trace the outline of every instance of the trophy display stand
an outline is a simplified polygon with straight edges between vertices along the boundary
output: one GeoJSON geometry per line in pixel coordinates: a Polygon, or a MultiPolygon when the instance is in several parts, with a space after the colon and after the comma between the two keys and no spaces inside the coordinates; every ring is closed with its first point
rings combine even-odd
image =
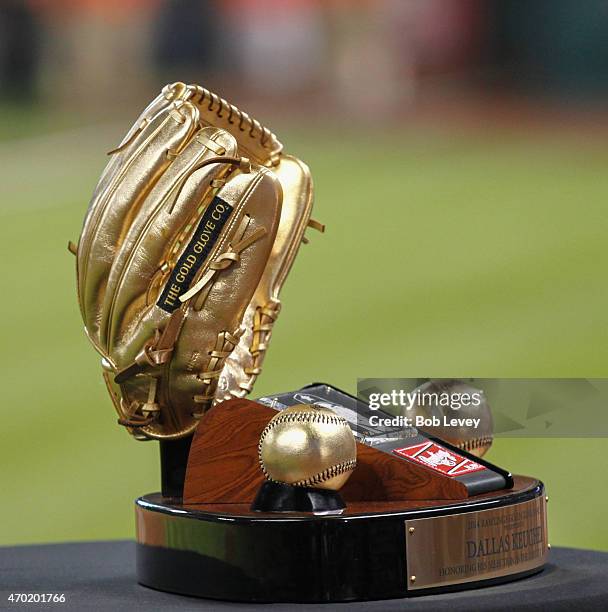
{"type": "Polygon", "coordinates": [[[345,507],[345,503],[337,491],[311,487],[302,487],[274,481],[266,481],[260,487],[250,508],[257,512],[300,512],[312,513],[316,515],[341,514],[345,507]]]}
{"type": "Polygon", "coordinates": [[[357,442],[357,467],[333,503],[321,495],[320,505],[302,506],[302,494],[267,483],[258,462],[258,441],[265,426],[277,412],[275,408],[242,398],[222,403],[204,415],[193,439],[161,443],[163,491],[136,499],[137,547],[137,571],[140,584],[165,591],[213,599],[258,602],[334,602],[404,597],[471,588],[515,580],[540,571],[547,560],[546,500],[543,483],[531,477],[514,476],[490,463],[417,431],[412,439],[375,443],[357,442]]]}

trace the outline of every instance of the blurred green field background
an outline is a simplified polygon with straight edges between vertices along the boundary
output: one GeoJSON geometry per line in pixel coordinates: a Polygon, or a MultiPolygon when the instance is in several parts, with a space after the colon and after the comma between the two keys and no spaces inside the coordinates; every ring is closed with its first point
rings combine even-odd
{"type": "MultiPolygon", "coordinates": [[[[279,132],[290,149],[309,163],[317,186],[314,216],[328,225],[325,236],[310,231],[311,243],[303,248],[283,293],[284,306],[256,394],[287,390],[319,379],[355,392],[357,377],[605,377],[608,373],[606,250],[608,183],[608,148],[599,140],[517,130],[357,130],[318,126],[306,131],[285,126],[279,132]]],[[[76,241],[89,195],[105,162],[103,153],[116,143],[129,121],[77,126],[72,118],[56,122],[33,114],[9,113],[0,143],[2,249],[4,295],[1,306],[3,418],[0,452],[3,499],[0,515],[0,544],[133,537],[133,498],[159,488],[157,444],[134,442],[115,422],[115,415],[101,379],[97,356],[85,339],[76,301],[73,257],[65,250],[68,238],[76,241]]],[[[487,457],[516,473],[532,474],[545,480],[549,494],[550,539],[553,544],[608,550],[605,438],[590,439],[498,440],[487,457]]]]}

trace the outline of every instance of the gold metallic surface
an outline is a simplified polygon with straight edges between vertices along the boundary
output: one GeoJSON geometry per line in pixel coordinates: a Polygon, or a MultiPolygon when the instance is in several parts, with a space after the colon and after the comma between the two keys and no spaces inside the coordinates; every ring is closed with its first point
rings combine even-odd
{"type": "Polygon", "coordinates": [[[175,439],[194,431],[199,418],[214,402],[248,393],[258,376],[280,306],[279,292],[301,243],[310,217],[313,190],[309,171],[303,162],[282,153],[283,147],[274,134],[252,117],[200,86],[175,83],[164,88],[114,150],[94,192],[83,227],[76,254],[79,302],[88,338],[102,357],[104,378],[121,422],[136,439],[175,439]],[[180,307],[171,314],[155,305],[205,210],[217,195],[235,209],[191,283],[180,307]]]}
{"type": "Polygon", "coordinates": [[[259,451],[260,465],[266,477],[270,480],[294,485],[336,490],[342,487],[349,477],[356,464],[356,442],[347,421],[329,409],[306,405],[300,405],[287,408],[275,415],[260,436],[259,451]]]}
{"type": "Polygon", "coordinates": [[[420,399],[407,412],[407,417],[415,420],[418,415],[426,418],[435,417],[441,422],[437,425],[425,425],[421,429],[461,449],[465,450],[478,457],[482,457],[491,447],[493,440],[493,421],[491,411],[483,392],[466,383],[451,379],[432,380],[423,384],[415,390],[419,392],[419,399],[424,394],[438,394],[445,393],[457,395],[468,394],[479,391],[482,395],[482,401],[480,406],[465,406],[455,409],[435,403],[429,406],[420,399]],[[480,419],[479,425],[475,427],[460,426],[444,426],[444,418],[453,419],[480,419]]]}
{"type": "Polygon", "coordinates": [[[273,169],[283,188],[283,203],[277,235],[266,267],[243,319],[244,332],[238,345],[227,359],[220,379],[216,401],[245,396],[251,391],[262,366],[267,346],[271,339],[272,327],[279,313],[281,305],[279,293],[292,265],[304,235],[306,224],[310,218],[313,201],[313,184],[308,167],[301,161],[291,156],[283,155],[279,165],[273,169]]]}
{"type": "Polygon", "coordinates": [[[406,541],[407,568],[415,575],[415,586],[411,585],[409,589],[421,589],[476,581],[529,571],[541,567],[546,563],[548,551],[546,507],[545,497],[541,495],[531,500],[499,508],[444,516],[439,516],[405,521],[405,528],[410,534],[406,541]]]}

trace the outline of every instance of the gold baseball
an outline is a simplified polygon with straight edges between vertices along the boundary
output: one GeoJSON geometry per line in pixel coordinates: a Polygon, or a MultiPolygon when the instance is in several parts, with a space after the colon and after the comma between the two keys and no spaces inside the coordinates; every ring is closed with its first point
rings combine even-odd
{"type": "Polygon", "coordinates": [[[261,434],[259,445],[259,459],[261,468],[267,479],[292,485],[337,490],[341,488],[348,479],[356,464],[356,442],[347,421],[329,409],[307,405],[298,405],[284,409],[273,417],[261,434]]]}
{"type": "MultiPolygon", "coordinates": [[[[464,406],[455,411],[437,404],[427,405],[415,404],[408,412],[407,416],[414,419],[418,416],[428,418],[437,417],[442,424],[445,417],[474,418],[479,418],[479,425],[474,429],[467,427],[446,427],[442,425],[428,425],[421,428],[460,449],[465,450],[478,457],[482,457],[491,447],[493,440],[493,422],[491,410],[484,393],[481,391],[483,399],[479,406],[464,406]]],[[[419,391],[419,398],[426,394],[437,394],[441,393],[456,394],[471,393],[480,391],[464,382],[454,379],[428,381],[416,389],[419,391]]]]}

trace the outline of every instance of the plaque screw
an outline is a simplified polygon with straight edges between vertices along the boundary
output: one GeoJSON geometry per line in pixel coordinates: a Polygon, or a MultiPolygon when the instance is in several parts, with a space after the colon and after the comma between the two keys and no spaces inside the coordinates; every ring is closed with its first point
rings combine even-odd
{"type": "Polygon", "coordinates": [[[548,495],[547,497],[546,495],[545,499],[548,504],[549,499],[548,495]]]}
{"type": "Polygon", "coordinates": [[[415,528],[414,527],[410,527],[409,530],[408,529],[410,535],[414,534],[415,530],[415,528]]]}
{"type": "Polygon", "coordinates": [[[410,577],[410,582],[414,583],[416,581],[416,577],[417,576],[413,575],[411,576],[410,577]]]}
{"type": "Polygon", "coordinates": [[[551,548],[551,544],[549,542],[548,544],[548,550],[552,549],[551,548]]]}

